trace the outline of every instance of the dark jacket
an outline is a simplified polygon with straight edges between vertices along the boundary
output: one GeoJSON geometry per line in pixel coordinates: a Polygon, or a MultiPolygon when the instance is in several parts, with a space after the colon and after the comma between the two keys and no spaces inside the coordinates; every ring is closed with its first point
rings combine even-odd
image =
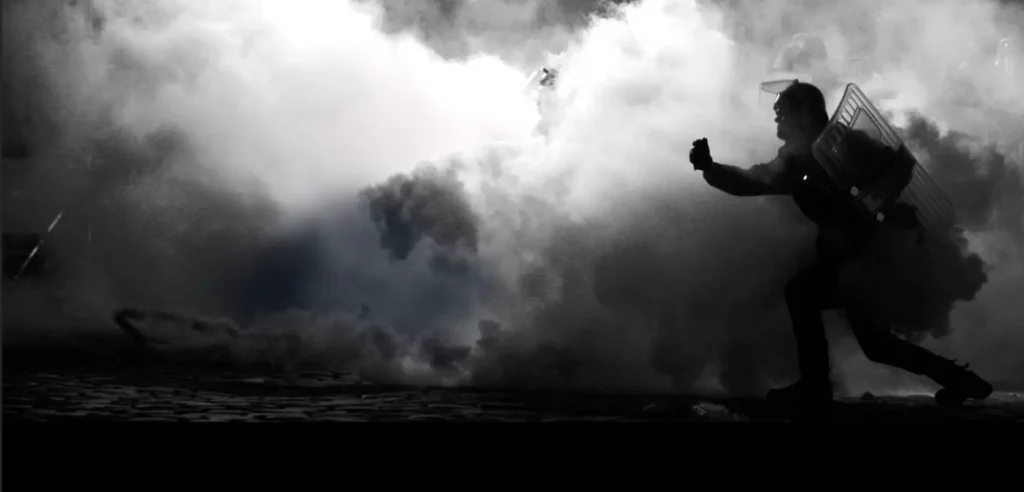
{"type": "Polygon", "coordinates": [[[756,165],[748,169],[714,163],[704,171],[704,178],[711,186],[735,196],[790,195],[804,215],[819,226],[817,245],[819,257],[823,260],[838,260],[856,254],[870,238],[874,225],[860,214],[856,208],[856,203],[835,186],[824,170],[815,160],[811,151],[811,144],[787,144],[781,147],[777,157],[770,162],[756,165]]]}

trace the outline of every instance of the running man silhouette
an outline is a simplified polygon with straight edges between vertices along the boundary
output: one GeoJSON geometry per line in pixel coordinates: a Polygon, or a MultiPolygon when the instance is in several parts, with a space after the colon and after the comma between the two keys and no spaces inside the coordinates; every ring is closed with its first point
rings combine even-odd
{"type": "Polygon", "coordinates": [[[944,387],[935,396],[938,403],[957,405],[968,399],[986,399],[993,390],[991,385],[966,368],[895,335],[887,325],[878,323],[864,307],[842,296],[839,287],[839,273],[844,261],[856,257],[871,238],[876,224],[861,217],[854,208],[854,204],[833,183],[812,155],[812,144],[829,122],[822,92],[811,84],[796,82],[780,94],[775,106],[777,135],[784,143],[775,160],[746,169],[714,162],[706,139],[695,140],[689,160],[711,186],[735,196],[790,195],[804,215],[819,227],[816,244],[817,260],[812,266],[792,277],[786,285],[785,297],[797,344],[800,378],[794,385],[769,391],[768,400],[785,402],[813,412],[830,410],[833,399],[828,346],[821,310],[844,308],[856,338],[868,360],[904,369],[915,374],[927,376],[944,387]]]}

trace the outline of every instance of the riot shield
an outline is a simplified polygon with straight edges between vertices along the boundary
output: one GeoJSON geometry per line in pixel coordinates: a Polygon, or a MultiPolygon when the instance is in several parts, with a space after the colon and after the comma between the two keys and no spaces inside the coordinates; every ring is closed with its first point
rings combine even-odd
{"type": "Polygon", "coordinates": [[[952,204],[944,193],[930,177],[886,120],[857,86],[851,83],[847,87],[842,100],[825,129],[813,145],[814,156],[841,190],[847,190],[862,208],[865,214],[880,222],[886,219],[886,211],[892,203],[901,202],[915,208],[917,217],[925,232],[938,235],[945,235],[954,224],[955,214],[952,204]],[[876,151],[864,149],[871,146],[878,147],[876,151]]]}

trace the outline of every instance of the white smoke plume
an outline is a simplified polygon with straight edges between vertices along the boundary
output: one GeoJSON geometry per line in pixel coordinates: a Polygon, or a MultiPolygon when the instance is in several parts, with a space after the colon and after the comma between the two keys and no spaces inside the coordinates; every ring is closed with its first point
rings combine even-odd
{"type": "MultiPolygon", "coordinates": [[[[786,278],[812,258],[813,229],[786,199],[737,199],[710,189],[685,160],[692,139],[708,137],[716,160],[744,165],[771,159],[776,148],[770,105],[760,104],[756,88],[778,47],[799,30],[822,33],[833,56],[866,66],[863,87],[898,119],[915,110],[946,128],[983,136],[984,129],[943,106],[942,76],[982,46],[999,40],[1012,11],[992,2],[710,2],[651,0],[595,8],[572,2],[485,0],[456,2],[311,0],[94,2],[9,2],[4,5],[5,114],[9,97],[34,124],[18,122],[36,151],[29,177],[57,173],[40,195],[49,208],[91,209],[96,261],[65,278],[71,307],[107,319],[116,307],[139,307],[231,315],[245,335],[232,349],[238,361],[269,360],[358,371],[376,380],[639,390],[695,390],[755,393],[794,377],[794,350],[781,295],[786,278]],[[531,134],[539,114],[524,87],[533,68],[559,53],[558,121],[546,141],[531,134]]],[[[1007,286],[1020,283],[1019,262],[1020,240],[1001,239],[1002,221],[983,221],[969,231],[995,272],[976,300],[956,308],[952,335],[936,342],[946,354],[983,358],[982,376],[1012,375],[1021,350],[995,355],[994,348],[1021,341],[1007,286]]],[[[86,220],[69,217],[57,256],[77,266],[86,220]]],[[[44,323],[15,309],[5,286],[4,326],[44,323]]],[[[987,102],[1021,101],[1021,94],[1004,86],[978,92],[987,102]]],[[[839,370],[864,375],[843,344],[835,344],[839,370]]],[[[966,85],[982,89],[992,77],[962,71],[966,85]]],[[[69,322],[46,321],[52,332],[74,333],[69,322]]],[[[1005,187],[1007,198],[989,205],[1011,204],[1019,188],[1005,187]]]]}

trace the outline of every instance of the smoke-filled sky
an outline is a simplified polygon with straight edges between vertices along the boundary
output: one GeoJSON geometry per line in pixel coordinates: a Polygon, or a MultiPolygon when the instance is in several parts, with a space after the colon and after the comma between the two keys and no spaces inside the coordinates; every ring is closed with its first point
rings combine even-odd
{"type": "MultiPolygon", "coordinates": [[[[746,166],[772,158],[777,146],[770,108],[756,92],[778,48],[800,30],[822,35],[836,68],[848,71],[900,126],[915,152],[956,204],[971,245],[989,264],[988,280],[974,300],[955,306],[948,335],[924,342],[947,355],[968,358],[983,376],[1012,383],[1024,357],[1023,315],[1012,297],[1022,284],[1021,164],[1005,157],[1024,95],[990,69],[998,39],[1021,31],[1012,8],[981,0],[822,2],[653,0],[615,3],[514,0],[11,1],[4,3],[4,136],[29,143],[32,160],[4,162],[4,186],[32,190],[15,201],[5,195],[4,224],[39,230],[60,210],[70,210],[52,247],[63,264],[69,311],[90,311],[102,318],[122,306],[230,316],[250,333],[289,331],[303,342],[297,358],[397,380],[636,390],[760,391],[794,377],[794,349],[780,293],[787,278],[812,259],[813,229],[785,198],[738,199],[710,189],[685,160],[692,140],[707,136],[716,160],[746,166]],[[561,71],[548,138],[534,135],[539,110],[527,83],[538,65],[556,61],[561,71]],[[974,89],[973,108],[1000,107],[1007,115],[998,137],[989,130],[995,109],[974,118],[950,101],[951,87],[974,89]]],[[[854,390],[904,381],[866,367],[851,350],[842,323],[831,321],[836,369],[854,390]]],[[[75,332],[59,312],[46,322],[8,307],[44,302],[5,288],[5,326],[46,324],[63,333],[75,332]]],[[[262,337],[238,349],[251,358],[270,351],[262,337]]]]}

